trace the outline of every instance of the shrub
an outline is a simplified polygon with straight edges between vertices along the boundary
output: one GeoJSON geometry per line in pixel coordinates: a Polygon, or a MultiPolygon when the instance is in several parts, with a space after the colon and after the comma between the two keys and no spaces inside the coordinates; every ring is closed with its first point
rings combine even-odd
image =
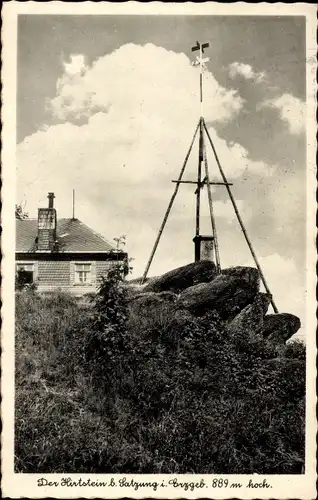
{"type": "Polygon", "coordinates": [[[16,472],[206,473],[245,473],[280,474],[301,473],[304,460],[305,382],[305,349],[297,343],[287,343],[283,358],[277,358],[277,349],[256,336],[230,337],[217,312],[211,312],[197,318],[180,314],[173,303],[163,301],[143,309],[134,301],[129,302],[121,270],[115,268],[101,281],[98,293],[84,307],[83,302],[61,293],[44,296],[29,292],[16,292],[16,472]]]}
{"type": "Polygon", "coordinates": [[[286,344],[285,353],[285,357],[295,359],[306,360],[306,345],[301,340],[297,339],[296,340],[292,340],[286,344]]]}
{"type": "Polygon", "coordinates": [[[29,280],[29,273],[22,269],[20,269],[16,272],[15,277],[15,290],[18,291],[26,290],[31,291],[36,291],[37,289],[37,283],[35,282],[30,283],[29,280]]]}

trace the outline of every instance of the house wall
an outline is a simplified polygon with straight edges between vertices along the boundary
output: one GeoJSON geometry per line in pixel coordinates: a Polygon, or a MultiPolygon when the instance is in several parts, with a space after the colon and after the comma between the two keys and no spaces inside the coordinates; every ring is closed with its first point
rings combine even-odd
{"type": "Polygon", "coordinates": [[[79,260],[60,260],[42,259],[38,261],[29,259],[27,261],[16,259],[17,264],[24,262],[33,263],[34,267],[34,279],[37,283],[37,288],[39,292],[49,292],[59,289],[63,291],[69,292],[75,295],[82,295],[87,293],[91,293],[97,290],[98,281],[101,276],[105,276],[110,268],[119,261],[115,260],[84,260],[82,255],[79,260]],[[76,263],[82,264],[87,263],[91,264],[90,280],[89,283],[76,283],[76,263]]]}
{"type": "Polygon", "coordinates": [[[96,262],[96,271],[97,279],[98,279],[102,276],[108,275],[107,274],[108,270],[116,263],[118,262],[116,261],[100,261],[96,262]]]}
{"type": "Polygon", "coordinates": [[[70,285],[70,262],[44,260],[37,263],[38,265],[38,279],[37,277],[39,291],[42,288],[48,291],[56,289],[58,287],[62,289],[67,289],[70,285]]]}

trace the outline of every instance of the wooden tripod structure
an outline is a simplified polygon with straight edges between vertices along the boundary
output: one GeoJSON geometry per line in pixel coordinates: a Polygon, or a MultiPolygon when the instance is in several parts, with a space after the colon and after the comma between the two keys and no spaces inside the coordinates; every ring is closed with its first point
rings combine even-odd
{"type": "Polygon", "coordinates": [[[192,48],[193,52],[198,50],[200,55],[196,59],[195,66],[200,66],[200,118],[195,130],[194,134],[180,172],[178,179],[172,181],[176,185],[161,225],[149,259],[146,266],[141,282],[141,285],[145,281],[156,251],[163,231],[167,221],[180,186],[182,184],[195,184],[196,188],[195,192],[196,198],[196,218],[195,237],[193,238],[195,250],[195,261],[201,260],[202,254],[202,241],[208,241],[212,246],[217,272],[220,273],[221,269],[217,232],[213,206],[213,202],[211,185],[224,186],[228,194],[241,229],[251,253],[266,291],[271,297],[271,304],[275,313],[279,313],[275,303],[256,255],[242,220],[235,200],[231,189],[232,183],[229,183],[226,177],[217,154],[216,150],[203,116],[203,77],[202,79],[204,65],[209,59],[203,57],[204,49],[210,46],[208,43],[201,44],[197,42],[196,46],[192,48]],[[200,220],[201,190],[206,186],[207,190],[212,233],[212,236],[202,236],[200,233],[200,220]],[[197,175],[196,181],[182,180],[187,164],[190,155],[197,135],[199,135],[199,153],[197,175]],[[208,163],[206,151],[206,138],[212,149],[213,154],[223,182],[210,182],[208,163]]]}

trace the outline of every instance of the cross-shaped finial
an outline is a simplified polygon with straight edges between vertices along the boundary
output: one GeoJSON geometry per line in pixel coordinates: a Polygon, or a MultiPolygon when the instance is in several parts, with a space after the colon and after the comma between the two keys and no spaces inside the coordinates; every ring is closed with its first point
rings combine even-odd
{"type": "Polygon", "coordinates": [[[202,70],[204,66],[205,63],[209,61],[209,58],[203,58],[204,50],[205,48],[209,47],[209,43],[206,43],[202,44],[197,41],[196,46],[192,47],[192,52],[199,50],[200,51],[200,55],[196,57],[196,61],[192,64],[195,66],[196,66],[200,65],[200,69],[202,70]]]}
{"type": "Polygon", "coordinates": [[[192,47],[192,52],[196,51],[201,49],[202,51],[202,53],[204,53],[204,49],[209,47],[209,43],[200,44],[197,40],[196,45],[197,46],[192,47]]]}
{"type": "Polygon", "coordinates": [[[192,52],[200,50],[199,51],[199,55],[196,59],[196,62],[193,63],[194,66],[199,66],[200,68],[200,116],[203,117],[203,75],[204,63],[208,62],[210,58],[203,58],[204,49],[208,47],[209,47],[209,43],[200,44],[197,40],[196,45],[196,46],[192,47],[192,52]]]}

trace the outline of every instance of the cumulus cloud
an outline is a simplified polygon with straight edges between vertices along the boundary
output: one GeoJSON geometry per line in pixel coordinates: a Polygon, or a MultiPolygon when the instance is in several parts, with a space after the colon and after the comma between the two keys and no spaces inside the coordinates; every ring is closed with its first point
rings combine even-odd
{"type": "MultiPolygon", "coordinates": [[[[110,54],[97,59],[87,71],[74,81],[73,77],[74,72],[65,71],[57,83],[57,96],[51,103],[51,108],[57,117],[62,119],[74,116],[90,116],[98,110],[107,111],[113,115],[120,114],[123,120],[142,114],[146,116],[153,113],[154,107],[163,125],[168,119],[179,124],[180,120],[191,121],[197,117],[199,112],[198,79],[198,70],[192,66],[190,60],[183,54],[178,54],[150,44],[143,46],[132,44],[126,44],[110,54]],[[159,113],[162,108],[164,113],[159,113]]],[[[204,76],[204,87],[207,117],[214,121],[228,120],[240,110],[243,104],[242,100],[235,90],[225,89],[219,85],[211,73],[206,72],[204,76]]],[[[78,57],[74,62],[75,69],[78,65],[78,57]]],[[[83,64],[82,56],[78,56],[83,64]]]]}
{"type": "MultiPolygon", "coordinates": [[[[152,134],[152,126],[156,117],[138,133],[138,122],[133,122],[126,132],[118,123],[116,131],[112,128],[106,114],[98,113],[89,119],[86,125],[79,126],[69,123],[52,126],[25,139],[18,147],[18,188],[19,198],[28,200],[28,212],[35,214],[38,206],[47,203],[46,196],[48,191],[55,191],[57,208],[61,217],[71,215],[71,191],[76,188],[76,215],[108,237],[127,234],[131,252],[138,260],[138,266],[143,266],[155,237],[175,185],[171,183],[178,175],[191,139],[192,131],[190,126],[181,138],[178,130],[167,130],[152,134]],[[140,233],[146,238],[143,242],[140,233]]],[[[167,227],[168,241],[162,247],[162,257],[172,254],[177,266],[179,257],[175,250],[174,237],[178,231],[181,239],[189,242],[188,246],[183,246],[183,259],[187,261],[192,254],[192,242],[195,207],[194,186],[184,185],[180,189],[167,227]]],[[[212,133],[221,159],[231,160],[225,168],[230,180],[238,177],[247,167],[256,172],[262,168],[243,155],[239,145],[226,146],[226,142],[212,133]]],[[[234,212],[229,202],[215,200],[215,215],[228,223],[233,222],[234,212]]],[[[197,155],[198,151],[196,146],[190,156],[184,179],[196,179],[197,155]]],[[[221,181],[216,165],[209,153],[211,180],[221,181]]],[[[209,214],[207,202],[203,199],[202,217],[207,217],[209,228],[209,214]]],[[[225,188],[213,187],[214,192],[225,188]]]]}
{"type": "Polygon", "coordinates": [[[242,63],[240,62],[232,62],[228,67],[230,79],[234,79],[239,76],[243,77],[247,80],[251,80],[257,83],[261,83],[266,81],[266,76],[265,72],[255,72],[252,67],[251,65],[242,63]]]}
{"type": "Polygon", "coordinates": [[[70,76],[81,75],[86,70],[85,59],[84,55],[80,54],[71,54],[70,57],[70,62],[63,61],[64,70],[66,75],[70,76]]]}
{"type": "MultiPolygon", "coordinates": [[[[263,177],[271,177],[278,168],[274,165],[270,165],[262,161],[253,161],[250,159],[248,151],[239,143],[232,141],[229,142],[224,139],[220,138],[215,130],[212,126],[209,130],[209,134],[215,146],[218,155],[222,160],[223,169],[229,178],[228,180],[237,178],[241,176],[245,173],[249,175],[253,174],[262,176],[263,177]]],[[[208,140],[206,140],[210,163],[215,163],[214,157],[211,152],[208,140]]],[[[218,170],[214,167],[213,172],[218,170]]]]}
{"type": "MultiPolygon", "coordinates": [[[[24,139],[17,149],[18,182],[17,199],[27,201],[26,210],[34,217],[38,207],[47,205],[47,192],[55,191],[56,205],[59,217],[70,217],[72,213],[72,189],[76,190],[76,217],[106,236],[109,240],[123,234],[127,235],[127,250],[133,259],[134,276],[141,275],[144,269],[175,185],[170,181],[177,178],[188,149],[199,116],[198,95],[198,73],[185,55],[174,53],[152,45],[141,47],[129,44],[99,59],[83,72],[77,73],[83,62],[80,58],[71,70],[66,69],[57,83],[57,93],[51,104],[52,112],[64,122],[49,126],[24,139]],[[83,118],[87,121],[79,123],[73,118],[83,118]]],[[[249,174],[271,186],[277,166],[251,160],[247,150],[236,142],[229,143],[219,136],[213,127],[213,120],[233,120],[242,107],[242,100],[234,91],[221,88],[211,73],[205,73],[206,120],[209,124],[209,131],[229,181],[235,180],[235,190],[249,174]]],[[[194,185],[181,185],[149,275],[156,275],[193,260],[193,247],[195,203],[194,185]]],[[[215,213],[220,234],[221,260],[223,266],[237,264],[245,258],[246,246],[238,225],[234,223],[234,212],[223,187],[213,187],[215,213]]],[[[256,193],[251,189],[242,187],[237,198],[244,222],[248,224],[259,215],[256,193]]],[[[198,159],[198,140],[190,156],[184,179],[195,179],[198,159]]],[[[212,233],[208,207],[205,202],[202,214],[202,234],[212,233]]],[[[221,181],[215,160],[207,143],[211,180],[221,181]]],[[[272,201],[273,218],[277,217],[277,198],[272,201]]]]}
{"type": "MultiPolygon", "coordinates": [[[[260,263],[267,282],[270,289],[279,312],[288,312],[297,315],[301,320],[302,327],[297,333],[297,337],[303,337],[305,333],[306,310],[305,305],[306,291],[303,277],[300,275],[294,261],[277,253],[266,256],[260,259],[260,263]]],[[[274,311],[268,311],[272,313],[274,311]]]]}
{"type": "Polygon", "coordinates": [[[296,135],[302,133],[305,129],[306,124],[305,121],[306,106],[305,102],[298,98],[290,94],[286,93],[278,97],[264,101],[261,105],[261,107],[269,107],[278,110],[280,117],[288,126],[290,133],[296,135]]]}

